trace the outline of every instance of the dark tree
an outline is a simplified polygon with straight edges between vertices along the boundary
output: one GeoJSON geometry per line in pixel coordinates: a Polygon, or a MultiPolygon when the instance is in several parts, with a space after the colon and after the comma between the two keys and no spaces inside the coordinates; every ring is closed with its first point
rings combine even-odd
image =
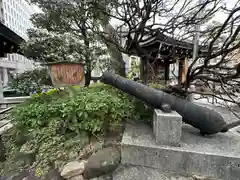
{"type": "Polygon", "coordinates": [[[31,0],[31,2],[37,5],[42,11],[42,13],[33,14],[32,21],[36,29],[29,31],[29,41],[23,47],[26,55],[37,60],[48,62],[49,61],[80,61],[85,63],[85,70],[86,86],[89,85],[91,78],[91,73],[97,64],[105,64],[104,68],[109,67],[109,52],[105,44],[95,31],[98,32],[100,28],[108,23],[109,18],[96,9],[92,4],[101,4],[102,9],[107,5],[105,1],[101,1],[97,2],[93,1],[65,0],[67,1],[43,0],[31,0]]]}
{"type": "MultiPolygon", "coordinates": [[[[222,99],[226,102],[238,103],[231,90],[238,88],[240,84],[239,76],[240,72],[240,67],[237,54],[240,47],[240,18],[239,14],[240,10],[240,4],[237,0],[233,6],[227,6],[222,0],[202,0],[201,2],[189,0],[180,1],[178,0],[135,0],[129,1],[125,0],[117,1],[117,0],[110,3],[112,11],[107,12],[102,9],[102,12],[111,17],[111,22],[118,22],[115,28],[114,35],[120,40],[118,41],[106,32],[102,32],[102,36],[110,42],[116,45],[120,51],[130,55],[135,54],[141,57],[143,62],[147,63],[149,59],[153,58],[150,51],[145,48],[142,44],[150,41],[154,33],[158,32],[166,37],[175,39],[175,45],[172,41],[173,50],[168,55],[160,56],[163,60],[169,56],[173,57],[173,61],[177,61],[174,58],[174,47],[178,47],[178,42],[188,42],[192,43],[189,53],[191,58],[187,71],[186,80],[182,86],[186,91],[191,84],[195,84],[197,88],[196,93],[218,98],[222,99]],[[197,32],[200,37],[196,56],[193,56],[193,42],[197,32]],[[221,17],[219,23],[214,19],[217,17],[221,17]],[[198,86],[205,87],[204,92],[198,86]],[[134,52],[130,47],[134,45],[134,52]]],[[[162,42],[169,40],[163,37],[162,42]]],[[[156,47],[160,49],[165,47],[156,47]]]]}

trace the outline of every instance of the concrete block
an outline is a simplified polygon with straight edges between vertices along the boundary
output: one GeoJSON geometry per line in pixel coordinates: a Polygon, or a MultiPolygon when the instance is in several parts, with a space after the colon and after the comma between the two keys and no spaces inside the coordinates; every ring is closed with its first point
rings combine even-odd
{"type": "Polygon", "coordinates": [[[185,177],[180,175],[172,174],[161,173],[156,169],[146,167],[142,166],[125,166],[121,165],[113,174],[113,180],[194,180],[190,177],[185,177]]]}
{"type": "Polygon", "coordinates": [[[240,176],[240,138],[232,133],[231,132],[221,133],[215,135],[203,137],[200,134],[199,130],[184,124],[182,128],[182,134],[180,143],[180,147],[177,147],[165,145],[160,145],[156,144],[151,128],[143,124],[136,123],[132,124],[127,124],[122,141],[121,160],[122,164],[127,165],[142,166],[154,168],[158,170],[158,172],[172,172],[180,174],[190,175],[194,174],[199,176],[203,176],[225,180],[238,180],[240,176]]]}
{"type": "Polygon", "coordinates": [[[170,113],[164,113],[162,110],[158,109],[154,109],[153,124],[153,130],[157,145],[158,144],[162,144],[175,146],[179,146],[181,136],[182,126],[182,117],[177,112],[173,111],[170,113]]]}

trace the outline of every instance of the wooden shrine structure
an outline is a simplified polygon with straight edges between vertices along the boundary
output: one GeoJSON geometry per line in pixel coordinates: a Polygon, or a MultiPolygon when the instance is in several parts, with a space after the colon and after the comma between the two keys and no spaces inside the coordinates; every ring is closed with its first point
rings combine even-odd
{"type": "MultiPolygon", "coordinates": [[[[176,40],[157,31],[143,38],[143,40],[137,44],[129,37],[127,44],[127,49],[130,54],[139,56],[141,59],[141,65],[140,69],[141,73],[141,78],[146,85],[150,79],[151,81],[153,76],[159,73],[159,69],[164,71],[164,76],[165,82],[169,80],[170,68],[170,64],[176,63],[179,69],[178,76],[178,84],[182,84],[185,82],[188,68],[188,64],[189,58],[192,58],[193,52],[193,44],[191,43],[176,40]]],[[[206,51],[199,51],[200,55],[206,53],[206,51]]]]}

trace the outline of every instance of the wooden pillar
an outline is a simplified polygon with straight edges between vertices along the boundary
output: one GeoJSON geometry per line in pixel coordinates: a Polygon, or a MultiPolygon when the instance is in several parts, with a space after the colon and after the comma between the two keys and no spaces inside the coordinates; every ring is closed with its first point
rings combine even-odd
{"type": "Polygon", "coordinates": [[[148,67],[149,69],[148,65],[148,61],[147,57],[141,57],[140,64],[140,78],[143,83],[143,84],[147,84],[148,82],[148,74],[149,76],[148,72],[149,73],[148,67]]]}
{"type": "Polygon", "coordinates": [[[185,58],[179,61],[179,75],[178,80],[180,85],[181,83],[181,85],[185,83],[188,69],[188,59],[186,56],[185,58]]]}
{"type": "Polygon", "coordinates": [[[182,84],[185,83],[187,77],[188,65],[188,60],[187,56],[186,56],[183,61],[183,65],[182,69],[183,67],[182,74],[182,84]]]}
{"type": "Polygon", "coordinates": [[[178,85],[181,85],[182,79],[182,75],[183,65],[181,60],[179,58],[178,67],[178,85]]]}
{"type": "Polygon", "coordinates": [[[148,83],[149,69],[148,63],[148,59],[146,58],[144,58],[143,63],[144,64],[143,69],[143,82],[146,86],[148,83]]]}
{"type": "Polygon", "coordinates": [[[164,76],[165,84],[166,86],[169,80],[170,68],[170,64],[168,62],[164,62],[164,76]]]}

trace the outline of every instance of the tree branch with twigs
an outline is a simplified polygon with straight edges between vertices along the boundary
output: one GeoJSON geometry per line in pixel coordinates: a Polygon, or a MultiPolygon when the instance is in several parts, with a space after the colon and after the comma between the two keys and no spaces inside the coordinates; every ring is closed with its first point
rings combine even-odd
{"type": "MultiPolygon", "coordinates": [[[[186,81],[184,85],[186,90],[192,84],[198,84],[197,81],[200,81],[213,92],[208,95],[213,97],[216,92],[213,88],[214,82],[218,87],[219,91],[223,92],[222,85],[226,86],[228,91],[223,94],[231,96],[232,94],[230,89],[239,85],[240,64],[236,60],[236,52],[240,47],[240,28],[239,24],[240,20],[239,11],[240,13],[239,1],[232,7],[226,6],[223,0],[204,0],[200,3],[196,1],[186,0],[182,1],[176,0],[172,1],[166,0],[134,0],[130,1],[124,0],[115,0],[109,5],[112,10],[104,13],[105,15],[109,16],[112,22],[119,22],[115,26],[115,35],[120,39],[124,39],[125,43],[119,44],[109,38],[108,41],[116,44],[119,50],[130,55],[133,54],[143,57],[151,58],[151,52],[140,45],[150,40],[154,33],[158,31],[168,37],[174,38],[175,40],[187,42],[192,42],[195,32],[195,25],[201,25],[200,34],[200,38],[199,53],[195,61],[191,61],[188,70],[186,81]],[[222,15],[222,22],[215,22],[216,15],[222,15]],[[133,44],[135,48],[133,52],[130,48],[133,44]],[[202,63],[199,63],[201,59],[202,63]]],[[[102,35],[107,39],[108,37],[106,33],[102,31],[102,35]]],[[[225,96],[224,100],[233,101],[225,96]]],[[[178,45],[173,43],[173,47],[178,45]]]]}

